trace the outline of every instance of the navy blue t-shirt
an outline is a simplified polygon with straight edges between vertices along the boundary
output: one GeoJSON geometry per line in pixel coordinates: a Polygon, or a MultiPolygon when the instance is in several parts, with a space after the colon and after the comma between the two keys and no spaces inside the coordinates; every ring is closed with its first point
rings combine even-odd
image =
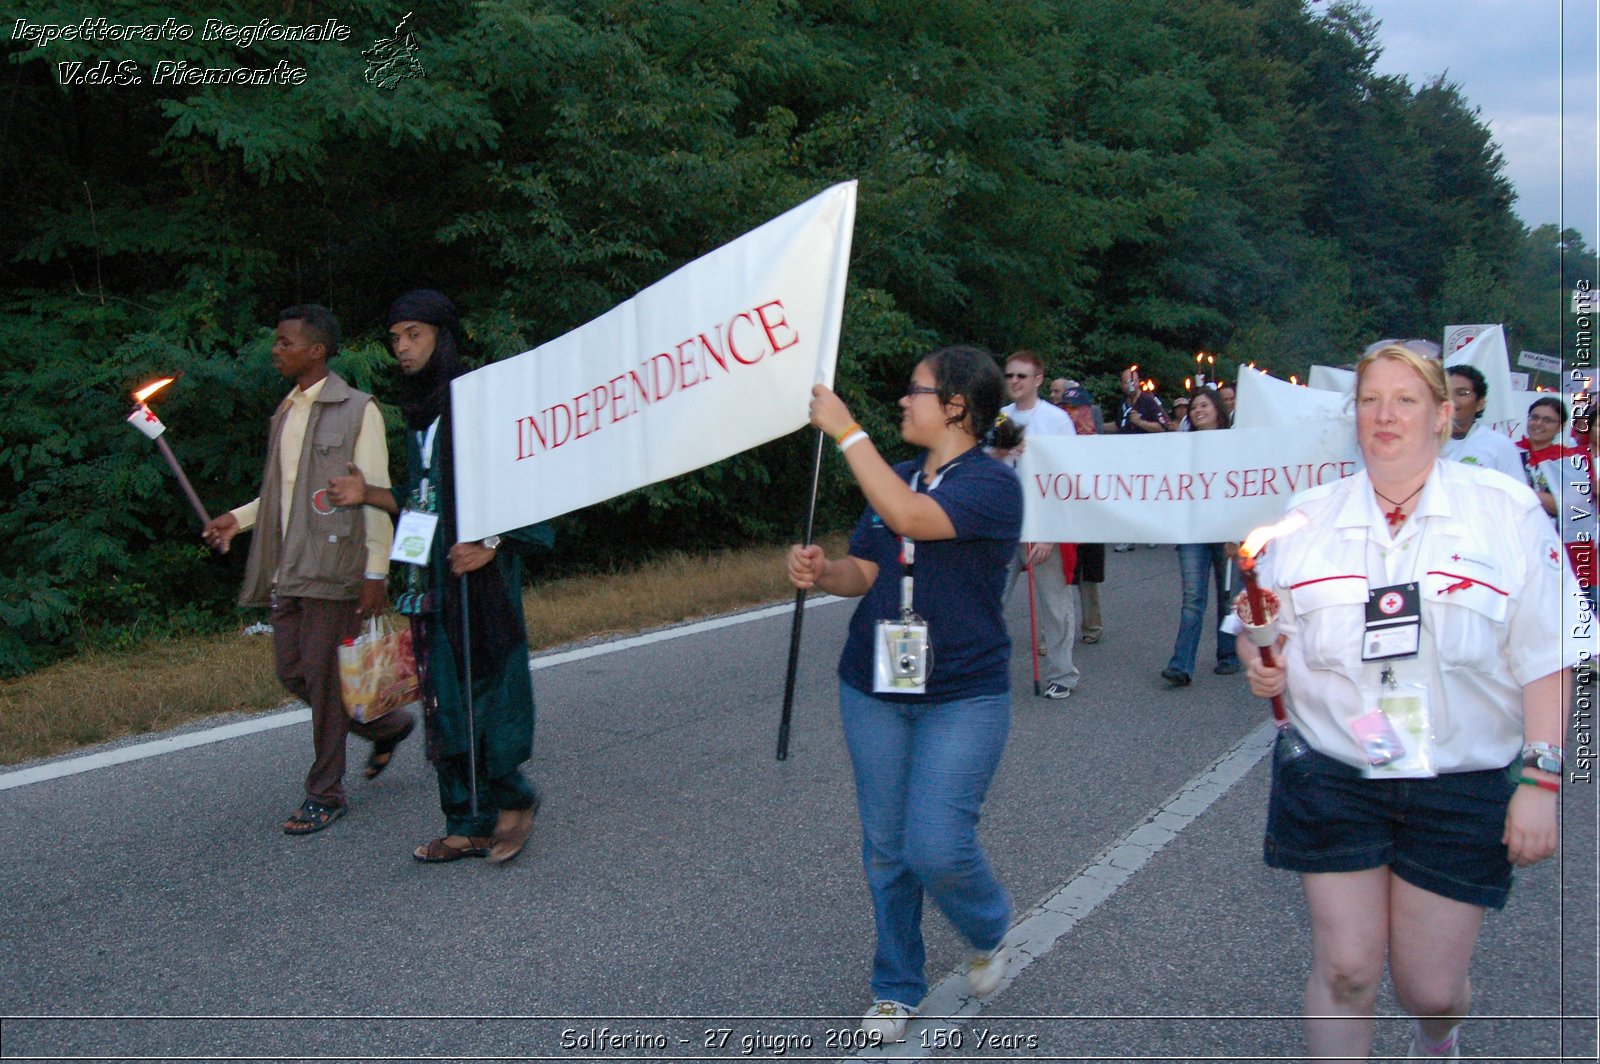
{"type": "MultiPolygon", "coordinates": [[[[839,677],[856,690],[892,701],[945,700],[1008,692],[1010,641],[1004,621],[1002,600],[1008,564],[1018,544],[1022,518],[1022,491],[1014,471],[975,447],[943,467],[931,492],[928,477],[919,478],[918,492],[934,497],[955,528],[955,539],[915,543],[913,608],[928,624],[933,656],[932,672],[924,694],[873,694],[874,644],[877,622],[900,616],[901,541],[868,506],[851,538],[848,554],[878,566],[878,576],[855,610],[839,666],[839,677]]],[[[924,459],[922,455],[893,467],[907,484],[924,459]]]]}

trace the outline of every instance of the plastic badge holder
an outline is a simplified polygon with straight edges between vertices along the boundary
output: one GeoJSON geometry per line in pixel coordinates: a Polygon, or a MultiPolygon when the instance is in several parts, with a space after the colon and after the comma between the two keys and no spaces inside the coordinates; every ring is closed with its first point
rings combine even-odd
{"type": "Polygon", "coordinates": [[[1376,692],[1365,692],[1365,704],[1376,707],[1351,722],[1352,729],[1370,763],[1363,771],[1367,778],[1429,778],[1437,775],[1434,754],[1434,743],[1427,687],[1419,685],[1386,685],[1376,692]]]}
{"type": "Polygon", "coordinates": [[[932,654],[928,639],[928,627],[922,619],[913,614],[899,620],[878,622],[875,655],[874,693],[924,694],[932,665],[932,654]]]}

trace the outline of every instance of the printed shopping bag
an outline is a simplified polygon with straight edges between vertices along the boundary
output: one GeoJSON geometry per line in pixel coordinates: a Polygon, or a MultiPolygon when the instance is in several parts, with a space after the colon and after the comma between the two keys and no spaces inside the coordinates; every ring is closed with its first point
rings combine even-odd
{"type": "Polygon", "coordinates": [[[339,650],[341,693],[345,707],[353,720],[366,724],[418,699],[418,685],[410,628],[399,630],[386,617],[370,619],[358,637],[344,641],[339,650]]]}

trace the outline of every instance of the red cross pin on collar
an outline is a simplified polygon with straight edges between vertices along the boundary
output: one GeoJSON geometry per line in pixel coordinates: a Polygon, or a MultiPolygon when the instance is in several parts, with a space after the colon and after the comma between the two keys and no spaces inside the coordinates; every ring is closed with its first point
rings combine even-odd
{"type": "Polygon", "coordinates": [[[1548,554],[1549,560],[1553,563],[1558,562],[1558,553],[1555,547],[1551,547],[1548,554]]]}
{"type": "Polygon", "coordinates": [[[1450,560],[1458,562],[1462,560],[1460,554],[1453,554],[1450,560]]]}

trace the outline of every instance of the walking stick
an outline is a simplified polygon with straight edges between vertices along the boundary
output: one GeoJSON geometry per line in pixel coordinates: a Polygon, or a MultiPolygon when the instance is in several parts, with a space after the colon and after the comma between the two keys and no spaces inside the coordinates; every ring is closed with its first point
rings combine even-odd
{"type": "Polygon", "coordinates": [[[470,637],[470,604],[467,573],[462,573],[460,577],[460,591],[462,603],[462,638],[464,665],[464,682],[467,733],[469,741],[468,754],[470,815],[474,820],[478,817],[479,808],[476,778],[476,750],[477,746],[470,637]]]}
{"type": "Polygon", "coordinates": [[[1040,668],[1038,649],[1038,632],[1035,599],[1035,589],[1034,566],[1030,555],[1026,565],[1030,619],[1030,636],[1029,651],[1032,662],[1034,695],[1041,696],[1040,668]]]}
{"type": "MultiPolygon", "coordinates": [[[[796,594],[785,680],[784,695],[777,741],[776,759],[782,761],[787,759],[790,732],[806,594],[806,589],[797,589],[796,594]]],[[[804,536],[803,546],[809,546],[812,540],[825,434],[819,428],[816,433],[816,442],[808,508],[804,536]]]]}

